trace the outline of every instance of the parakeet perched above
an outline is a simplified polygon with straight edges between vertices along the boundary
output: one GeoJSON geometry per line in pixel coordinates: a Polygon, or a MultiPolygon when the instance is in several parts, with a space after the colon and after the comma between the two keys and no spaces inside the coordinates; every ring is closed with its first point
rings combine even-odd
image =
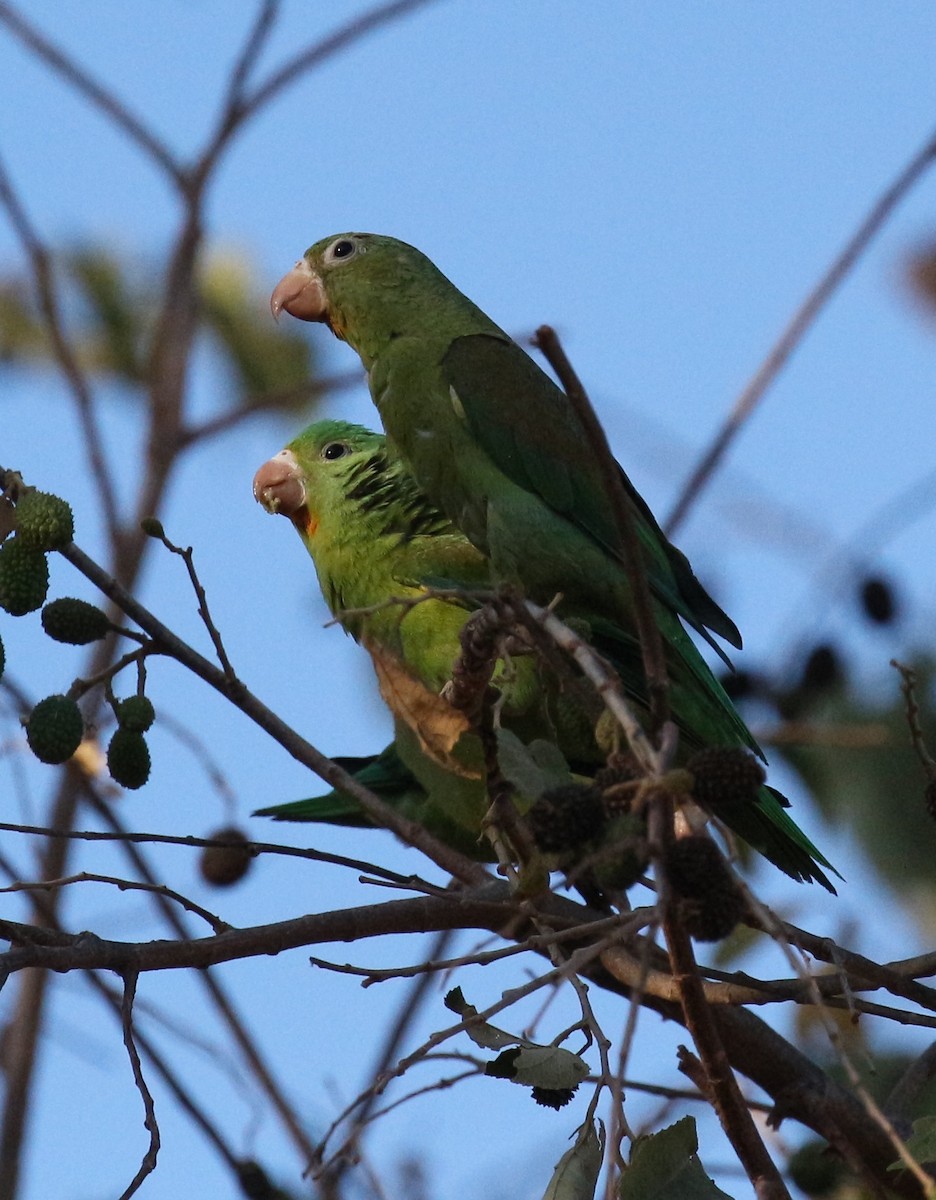
{"type": "MultiPolygon", "coordinates": [[[[383,696],[396,717],[396,740],[390,791],[429,814],[428,827],[437,814],[476,834],[488,803],[483,781],[480,745],[465,716],[440,694],[460,653],[459,634],[472,612],[469,604],[453,597],[426,597],[433,586],[482,591],[491,587],[488,561],[426,497],[399,458],[390,457],[383,436],[337,420],[313,425],[258,470],[254,482],[254,496],[270,511],[289,516],[312,556],[325,600],[345,628],[371,653],[383,696]],[[400,762],[422,790],[397,786],[400,762]]],[[[605,759],[595,740],[595,722],[603,707],[595,694],[569,686],[530,653],[499,663],[493,680],[502,693],[501,724],[524,743],[553,744],[577,774],[592,776],[605,759]]],[[[754,746],[751,736],[687,636],[682,634],[695,658],[674,655],[670,664],[672,705],[685,753],[711,745],[754,746]]],[[[726,824],[794,879],[815,879],[832,889],[819,864],[830,865],[787,815],[776,793],[764,786],[751,804],[710,807],[726,824]]],[[[604,616],[578,617],[584,635],[613,663],[632,702],[647,705],[637,637],[604,616]]],[[[378,783],[386,776],[389,750],[375,762],[378,783]]]]}
{"type": "MultiPolygon", "coordinates": [[[[404,459],[420,488],[491,562],[495,580],[520,584],[530,598],[546,604],[560,591],[569,605],[631,627],[631,590],[613,514],[590,444],[567,397],[522,348],[471,302],[418,249],[386,236],[354,233],[329,237],[313,245],[274,290],[271,303],[275,315],[282,309],[304,320],[324,322],[359,353],[393,453],[404,459]]],[[[679,641],[681,630],[676,614],[715,645],[711,632],[740,647],[740,633],[695,577],[685,557],[668,542],[645,503],[622,472],[621,479],[635,519],[663,638],[679,641]]]]}

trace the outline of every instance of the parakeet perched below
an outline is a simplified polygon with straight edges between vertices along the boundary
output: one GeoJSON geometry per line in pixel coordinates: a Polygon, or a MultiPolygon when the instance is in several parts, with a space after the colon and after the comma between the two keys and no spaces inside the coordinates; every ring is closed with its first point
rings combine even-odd
{"type": "MultiPolygon", "coordinates": [[[[441,693],[460,651],[459,634],[472,612],[469,604],[452,597],[424,598],[430,586],[482,591],[491,587],[489,562],[424,495],[400,459],[389,456],[385,438],[360,427],[333,420],[315,423],[258,470],[254,483],[254,495],[269,511],[289,516],[312,556],[325,600],[345,628],[371,653],[383,696],[396,717],[396,743],[373,763],[381,783],[392,760],[417,781],[418,792],[406,785],[393,794],[476,835],[487,804],[479,743],[463,713],[453,708],[441,693]]],[[[560,681],[534,654],[522,654],[498,665],[493,681],[502,693],[501,725],[524,743],[554,744],[576,774],[592,776],[605,759],[595,740],[595,723],[603,708],[597,697],[560,681]]],[[[671,703],[686,752],[709,745],[755,745],[744,725],[684,633],[697,661],[675,657],[671,664],[671,703]]],[[[816,879],[831,888],[817,862],[830,866],[787,815],[777,794],[763,786],[755,802],[712,810],[748,842],[795,879],[816,879]]],[[[637,705],[646,703],[639,643],[634,635],[602,615],[577,617],[583,632],[616,667],[626,692],[637,705]]]]}
{"type": "MultiPolygon", "coordinates": [[[[440,695],[460,651],[459,633],[473,610],[456,599],[425,598],[429,586],[490,591],[488,562],[425,497],[399,460],[388,460],[384,435],[341,421],[320,421],[309,428],[257,471],[254,495],[270,511],[290,517],[313,559],[324,599],[346,630],[370,652],[384,700],[394,715],[395,741],[378,758],[355,763],[357,778],[404,814],[419,821],[448,844],[475,857],[490,857],[490,845],[480,837],[482,819],[490,804],[485,787],[481,746],[466,716],[440,695]],[[403,606],[393,600],[420,602],[403,606]]],[[[565,760],[590,775],[604,762],[592,732],[601,708],[594,695],[559,695],[555,682],[543,678],[536,658],[524,655],[498,667],[493,680],[502,694],[501,723],[525,743],[540,738],[560,741],[565,760]]],[[[352,798],[334,792],[327,797],[259,810],[276,818],[366,823],[352,798]]]]}

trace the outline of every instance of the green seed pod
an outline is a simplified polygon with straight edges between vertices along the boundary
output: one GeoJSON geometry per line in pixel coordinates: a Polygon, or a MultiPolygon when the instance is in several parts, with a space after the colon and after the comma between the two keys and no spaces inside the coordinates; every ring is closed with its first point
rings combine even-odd
{"type": "Polygon", "coordinates": [[[150,773],[151,762],[147,743],[142,733],[118,727],[112,736],[107,751],[107,759],[108,769],[114,781],[129,790],[135,790],[145,785],[150,773]]]}
{"type": "Polygon", "coordinates": [[[154,707],[149,699],[142,695],[134,695],[118,702],[116,712],[117,720],[120,727],[131,732],[144,733],[151,727],[155,719],[154,707]]]}
{"type": "Polygon", "coordinates": [[[55,694],[40,701],[34,708],[28,719],[26,730],[27,741],[34,754],[43,762],[54,765],[64,763],[75,753],[82,739],[84,731],[83,719],[79,707],[75,701],[61,694],[55,694]]]}
{"type": "Polygon", "coordinates": [[[0,546],[0,606],[13,616],[21,616],[37,609],[43,604],[48,590],[49,576],[47,559],[44,553],[29,547],[16,536],[0,546]]]}
{"type": "Polygon", "coordinates": [[[646,824],[642,818],[628,813],[621,813],[610,820],[592,863],[592,873],[598,887],[622,892],[634,885],[646,869],[649,859],[646,838],[646,824]]]}
{"type": "Polygon", "coordinates": [[[74,522],[71,507],[65,500],[53,494],[40,491],[32,491],[22,495],[16,507],[17,528],[16,537],[34,550],[50,551],[59,549],[72,540],[74,532],[74,522]]]}
{"type": "Polygon", "coordinates": [[[216,830],[209,834],[209,838],[234,843],[228,846],[209,846],[203,848],[200,859],[200,872],[205,882],[218,887],[230,886],[243,878],[252,864],[253,858],[247,839],[241,830],[236,827],[227,827],[216,830]]]}
{"type": "Polygon", "coordinates": [[[165,535],[162,523],[156,518],[152,516],[147,516],[142,519],[140,523],[140,528],[147,536],[159,539],[163,539],[165,535]]]}
{"type": "Polygon", "coordinates": [[[76,645],[85,645],[101,639],[111,630],[111,623],[103,612],[95,606],[77,598],[65,597],[51,602],[42,609],[41,620],[43,628],[49,637],[58,642],[76,645]]]}

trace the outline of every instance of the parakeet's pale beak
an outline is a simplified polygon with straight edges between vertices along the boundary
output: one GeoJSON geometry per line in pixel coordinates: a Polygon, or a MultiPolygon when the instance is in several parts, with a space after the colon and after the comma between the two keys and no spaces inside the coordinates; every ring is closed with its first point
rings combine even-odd
{"type": "Polygon", "coordinates": [[[293,517],[306,503],[306,494],[301,472],[294,455],[290,450],[284,449],[261,466],[254,476],[253,493],[255,498],[268,512],[293,517]]]}
{"type": "Polygon", "coordinates": [[[321,279],[309,266],[303,258],[280,281],[274,289],[270,299],[271,310],[275,319],[284,310],[294,317],[307,321],[326,321],[328,305],[321,279]]]}

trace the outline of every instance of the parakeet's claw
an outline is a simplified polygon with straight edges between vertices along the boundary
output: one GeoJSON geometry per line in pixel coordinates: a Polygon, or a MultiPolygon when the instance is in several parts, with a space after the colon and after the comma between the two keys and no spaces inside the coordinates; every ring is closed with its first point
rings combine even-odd
{"type": "Polygon", "coordinates": [[[279,281],[272,293],[270,303],[272,313],[275,319],[284,310],[296,318],[308,321],[325,321],[328,307],[321,279],[304,260],[299,260],[293,268],[279,281]]]}
{"type": "Polygon", "coordinates": [[[287,449],[280,452],[261,466],[256,473],[253,482],[253,493],[256,500],[270,513],[291,517],[306,504],[306,493],[300,468],[292,452],[287,449]]]}

